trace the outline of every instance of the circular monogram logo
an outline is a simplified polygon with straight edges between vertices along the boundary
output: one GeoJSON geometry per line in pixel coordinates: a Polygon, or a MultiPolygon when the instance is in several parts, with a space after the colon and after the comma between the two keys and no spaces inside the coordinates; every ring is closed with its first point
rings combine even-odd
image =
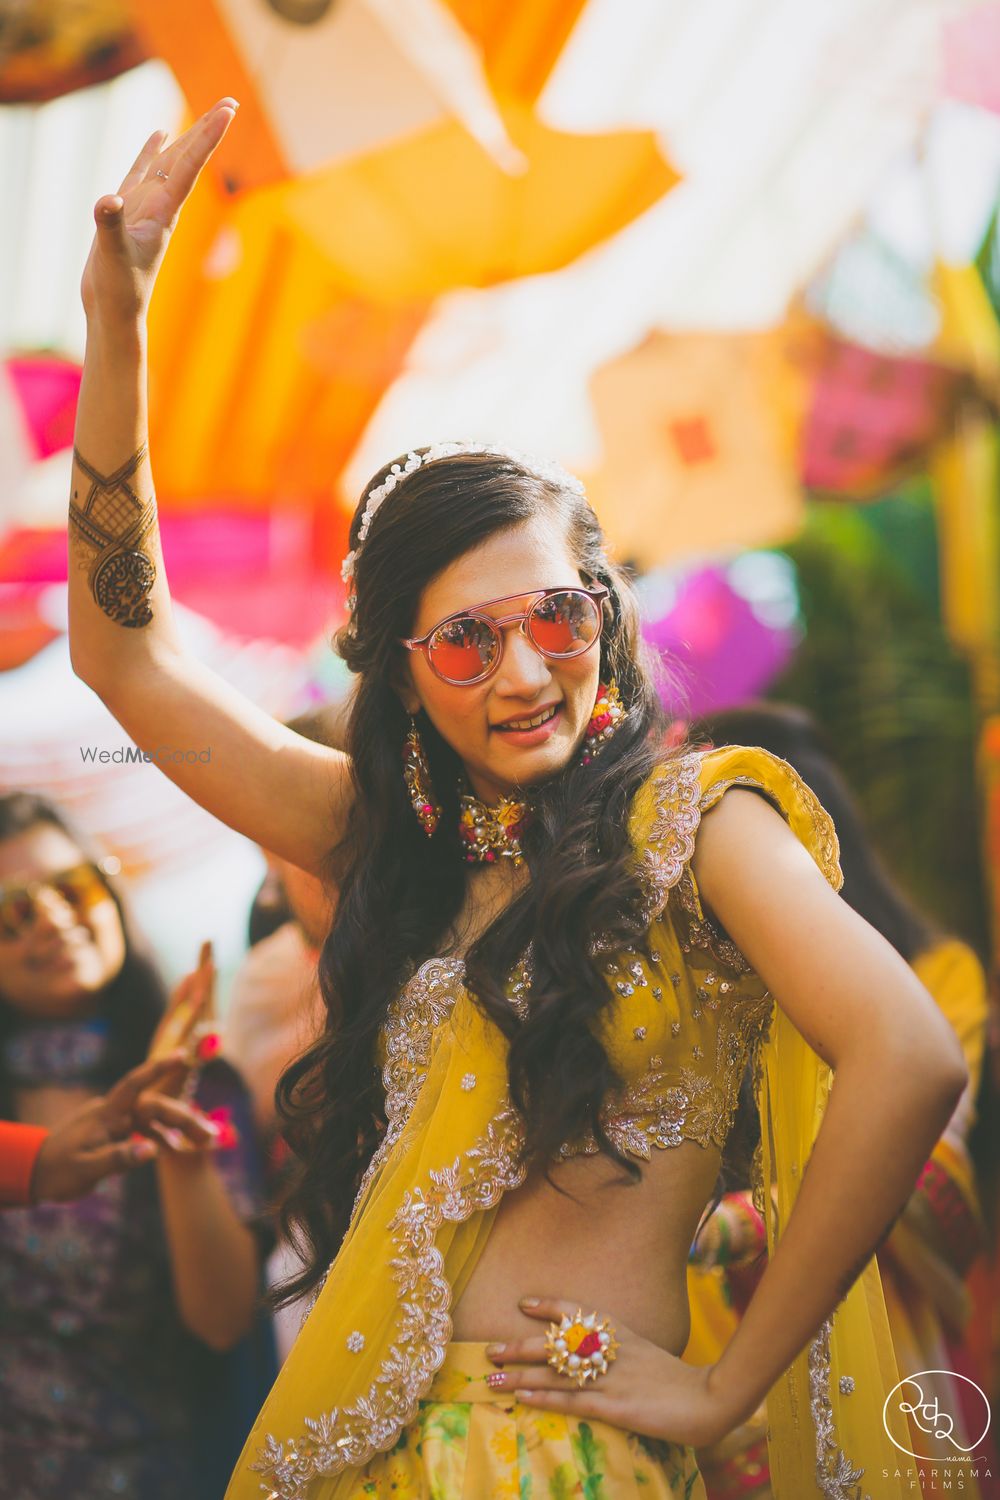
{"type": "Polygon", "coordinates": [[[940,1462],[948,1457],[973,1460],[984,1456],[976,1452],[989,1430],[991,1415],[990,1403],[981,1388],[970,1378],[950,1370],[925,1370],[909,1376],[899,1382],[887,1396],[883,1409],[883,1424],[890,1439],[897,1448],[912,1457],[931,1462],[940,1462]],[[889,1420],[890,1414],[904,1416],[908,1425],[908,1437],[916,1446],[907,1448],[893,1435],[889,1420]],[[955,1385],[962,1381],[961,1400],[955,1385]],[[965,1441],[974,1431],[976,1435],[973,1441],[965,1441]]]}

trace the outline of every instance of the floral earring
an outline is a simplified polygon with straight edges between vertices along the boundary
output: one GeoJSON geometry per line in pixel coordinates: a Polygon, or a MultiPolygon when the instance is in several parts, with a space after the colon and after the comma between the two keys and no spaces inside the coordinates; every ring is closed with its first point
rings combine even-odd
{"type": "Polygon", "coordinates": [[[622,704],[616,680],[612,674],[606,682],[600,682],[594,708],[585,731],[581,754],[581,763],[587,765],[600,753],[606,743],[614,734],[629,713],[622,704]]]}
{"type": "Polygon", "coordinates": [[[418,730],[415,717],[411,715],[411,725],[404,742],[403,753],[403,774],[413,809],[426,837],[432,837],[436,830],[443,811],[436,801],[425,750],[418,730]]]}

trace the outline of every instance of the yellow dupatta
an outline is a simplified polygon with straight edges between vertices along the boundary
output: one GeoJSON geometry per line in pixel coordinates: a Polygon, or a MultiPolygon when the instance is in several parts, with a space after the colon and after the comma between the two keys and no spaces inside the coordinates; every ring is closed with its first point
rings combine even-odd
{"type": "MultiPolygon", "coordinates": [[[[522,1132],[507,1093],[506,1041],[465,991],[459,961],[443,959],[424,964],[400,995],[385,1033],[387,1133],[361,1187],[348,1235],[248,1440],[226,1495],[228,1500],[341,1500],[368,1459],[391,1447],[414,1416],[442,1361],[451,1335],[450,1309],[474,1270],[504,1192],[520,1185],[526,1173],[517,1161],[522,1132]]],[[[726,1019],[727,1087],[740,1077],[750,1031],[740,1032],[735,1003],[720,1005],[726,991],[761,986],[736,949],[705,921],[689,866],[700,817],[732,785],[755,786],[775,803],[834,883],[840,882],[832,824],[792,769],[761,750],[738,750],[685,755],[659,769],[637,795],[630,827],[650,895],[648,949],[628,950],[606,966],[614,998],[601,1022],[618,1039],[650,1035],[642,1046],[666,1052],[692,1004],[687,967],[696,957],[680,935],[670,896],[683,889],[689,939],[714,948],[709,965],[735,976],[707,999],[701,1032],[715,1014],[726,1019]]],[[[804,1500],[813,1493],[835,1500],[903,1500],[905,1485],[891,1477],[895,1453],[882,1426],[882,1403],[896,1381],[877,1269],[873,1263],[769,1397],[772,1473],[776,1500],[804,1500]]],[[[770,1031],[755,1043],[763,1145],[760,1190],[766,1202],[777,1187],[777,1211],[769,1228],[772,1246],[787,1220],[826,1103],[830,1073],[776,1006],[770,1031]]],[[[663,1094],[665,1112],[645,1132],[625,1117],[638,1155],[677,1143],[678,1121],[694,1097],[686,1132],[707,1145],[724,1137],[723,1091],[706,1061],[700,1079],[689,1066],[663,1094]]],[[[515,1009],[525,1006],[529,976],[522,966],[508,990],[515,1009]]],[[[757,999],[746,1016],[762,1013],[757,999]]]]}

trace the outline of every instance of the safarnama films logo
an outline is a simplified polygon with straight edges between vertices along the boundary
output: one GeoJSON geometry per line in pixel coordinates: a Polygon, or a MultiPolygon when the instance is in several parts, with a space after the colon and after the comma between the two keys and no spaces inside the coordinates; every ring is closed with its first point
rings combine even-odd
{"type": "MultiPolygon", "coordinates": [[[[902,1379],[888,1395],[883,1407],[883,1424],[890,1439],[900,1451],[923,1462],[939,1465],[943,1463],[962,1464],[979,1462],[986,1454],[977,1451],[983,1443],[990,1426],[991,1410],[989,1401],[982,1389],[970,1378],[950,1370],[924,1370],[902,1379]],[[944,1376],[951,1382],[962,1382],[961,1410],[948,1410],[934,1389],[936,1377],[944,1376]],[[887,1419],[891,1411],[909,1419],[909,1437],[916,1447],[906,1448],[894,1437],[887,1419]],[[968,1444],[960,1440],[966,1431],[979,1434],[968,1444]]],[[[959,1392],[952,1390],[952,1403],[959,1408],[959,1392]]]]}

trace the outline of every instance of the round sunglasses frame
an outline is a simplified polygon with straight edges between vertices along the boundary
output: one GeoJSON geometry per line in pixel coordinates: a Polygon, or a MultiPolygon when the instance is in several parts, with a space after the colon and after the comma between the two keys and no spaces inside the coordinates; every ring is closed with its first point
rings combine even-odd
{"type": "Polygon", "coordinates": [[[37,902],[39,893],[44,889],[51,889],[79,913],[84,913],[104,899],[114,900],[107,882],[107,874],[100,862],[85,860],[65,869],[29,882],[15,882],[0,886],[0,941],[16,941],[32,928],[37,917],[37,902]],[[25,921],[11,922],[9,914],[13,903],[17,897],[25,897],[29,904],[30,914],[25,921]],[[60,885],[71,887],[72,894],[68,894],[60,885]]]}
{"type": "Polygon", "coordinates": [[[600,640],[605,624],[603,604],[610,596],[610,590],[603,584],[590,589],[579,586],[562,586],[539,590],[531,590],[496,598],[475,606],[456,611],[440,620],[420,638],[400,638],[400,644],[408,650],[421,652],[435,676],[449,685],[464,687],[478,685],[487,680],[498,670],[504,654],[504,627],[519,620],[519,629],[543,658],[556,661],[572,660],[586,653],[600,640]],[[594,606],[597,619],[597,631],[593,638],[577,651],[558,653],[543,649],[532,636],[528,627],[532,613],[547,599],[560,594],[577,594],[586,596],[594,606]],[[430,643],[436,633],[453,621],[470,618],[488,625],[496,638],[498,647],[495,659],[486,671],[472,678],[458,679],[447,676],[434,663],[430,643]],[[483,612],[512,600],[532,598],[531,604],[525,609],[501,616],[494,616],[483,612]]]}

